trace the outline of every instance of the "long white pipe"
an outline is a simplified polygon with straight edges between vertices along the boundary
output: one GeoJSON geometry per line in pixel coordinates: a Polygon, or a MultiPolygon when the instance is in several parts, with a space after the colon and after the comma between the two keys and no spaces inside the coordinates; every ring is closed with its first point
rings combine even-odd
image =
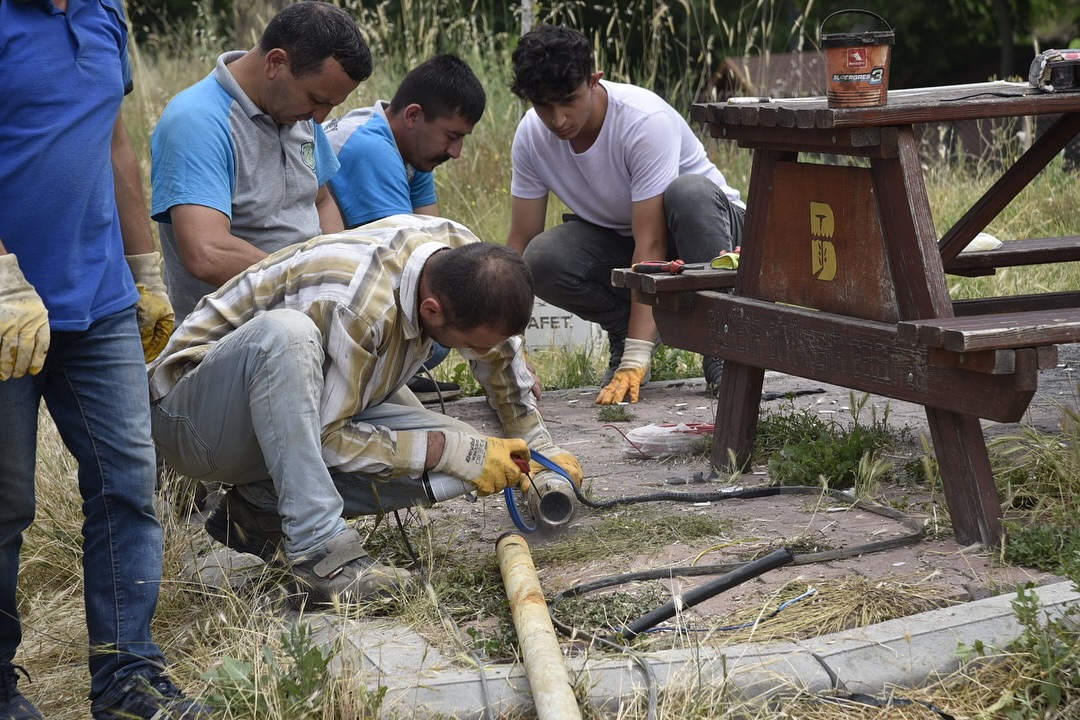
{"type": "Polygon", "coordinates": [[[556,634],[554,630],[528,545],[521,535],[507,532],[496,541],[497,558],[510,606],[528,680],[539,720],[567,720],[580,719],[581,715],[556,634]]]}

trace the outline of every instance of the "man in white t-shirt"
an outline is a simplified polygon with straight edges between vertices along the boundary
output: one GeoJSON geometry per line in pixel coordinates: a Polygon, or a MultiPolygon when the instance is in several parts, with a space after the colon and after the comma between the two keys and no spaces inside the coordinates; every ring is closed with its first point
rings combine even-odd
{"type": "MultiPolygon", "coordinates": [[[[658,333],[649,306],[632,303],[628,290],[611,286],[611,270],[634,262],[677,259],[703,263],[740,244],[745,210],[738,191],[728,185],[683,117],[656,94],[637,86],[602,81],[603,73],[594,70],[590,43],[581,32],[561,26],[541,26],[523,35],[513,55],[513,93],[533,104],[517,128],[512,151],[512,217],[507,246],[522,252],[534,279],[537,298],[597,323],[608,333],[612,356],[596,404],[638,401],[640,387],[647,379],[658,333]],[[562,224],[545,230],[548,193],[554,193],[571,211],[562,224]]],[[[718,382],[723,362],[704,357],[705,377],[712,383],[718,382]]]]}

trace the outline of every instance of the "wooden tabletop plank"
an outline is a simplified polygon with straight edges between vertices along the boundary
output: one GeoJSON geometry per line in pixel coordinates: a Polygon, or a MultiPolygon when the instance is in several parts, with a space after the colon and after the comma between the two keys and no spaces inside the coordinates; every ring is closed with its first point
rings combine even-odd
{"type": "Polygon", "coordinates": [[[700,103],[692,106],[690,114],[692,121],[744,126],[819,128],[882,126],[1061,113],[1080,112],[1080,92],[1066,93],[1045,93],[1025,83],[997,81],[993,82],[909,89],[889,90],[887,105],[861,108],[830,108],[825,97],[773,99],[769,102],[740,104],[722,103],[700,103]]]}

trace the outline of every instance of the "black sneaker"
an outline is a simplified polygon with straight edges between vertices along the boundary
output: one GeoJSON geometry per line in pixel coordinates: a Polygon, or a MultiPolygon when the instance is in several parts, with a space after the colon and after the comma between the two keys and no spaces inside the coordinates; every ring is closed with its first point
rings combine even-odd
{"type": "Polygon", "coordinates": [[[707,386],[714,395],[718,395],[721,380],[723,372],[724,362],[722,359],[710,356],[703,356],[702,361],[703,374],[707,384],[707,386]]]}
{"type": "Polygon", "coordinates": [[[461,395],[460,386],[455,383],[436,381],[421,374],[417,374],[407,382],[407,386],[422,403],[437,403],[441,400],[447,400],[455,398],[461,395]]]}
{"type": "Polygon", "coordinates": [[[222,544],[238,552],[256,555],[270,563],[284,543],[284,536],[281,525],[282,519],[275,511],[270,511],[257,507],[246,500],[232,487],[223,494],[218,505],[206,519],[204,526],[209,535],[222,544]]]}
{"type": "Polygon", "coordinates": [[[20,672],[30,682],[29,675],[23,667],[10,663],[0,663],[0,720],[42,720],[43,716],[39,711],[17,688],[18,676],[20,672]]]}
{"type": "Polygon", "coordinates": [[[94,720],[209,720],[213,708],[196,700],[188,699],[172,682],[165,674],[157,674],[149,677],[138,675],[131,679],[120,701],[111,707],[93,712],[94,720]]]}

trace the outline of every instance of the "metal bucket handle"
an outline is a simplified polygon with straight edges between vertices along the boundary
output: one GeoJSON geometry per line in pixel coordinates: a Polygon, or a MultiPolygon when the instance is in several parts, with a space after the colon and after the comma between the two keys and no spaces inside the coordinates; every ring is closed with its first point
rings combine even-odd
{"type": "Polygon", "coordinates": [[[833,12],[824,18],[820,24],[819,29],[819,36],[824,37],[824,27],[826,23],[835,16],[847,13],[859,13],[871,16],[875,18],[883,24],[890,31],[894,30],[891,25],[880,16],[870,10],[854,9],[845,9],[833,12]]]}

